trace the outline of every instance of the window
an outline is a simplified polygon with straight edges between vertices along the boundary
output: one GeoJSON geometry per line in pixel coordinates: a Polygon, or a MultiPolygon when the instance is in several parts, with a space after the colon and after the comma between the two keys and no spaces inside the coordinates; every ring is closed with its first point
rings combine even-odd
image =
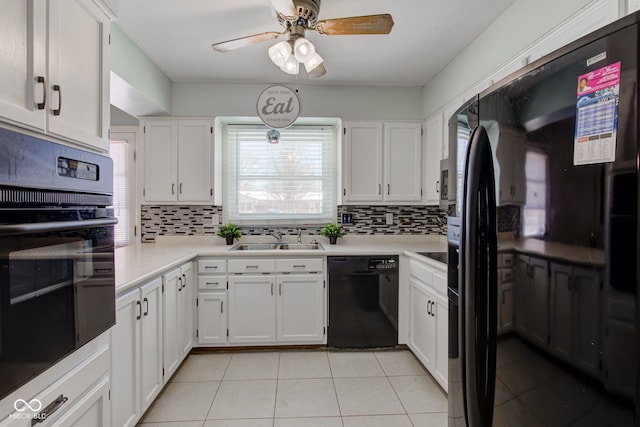
{"type": "Polygon", "coordinates": [[[113,179],[113,207],[115,216],[119,219],[115,227],[115,246],[124,246],[131,243],[133,234],[133,229],[135,222],[133,215],[133,181],[133,143],[135,140],[135,133],[118,133],[112,132],[110,146],[110,156],[113,161],[114,174],[113,179]]]}
{"type": "Polygon", "coordinates": [[[243,224],[269,223],[305,224],[335,221],[337,173],[336,166],[336,125],[293,126],[280,131],[279,143],[267,143],[268,127],[261,125],[227,125],[223,130],[224,181],[226,191],[223,204],[227,221],[243,224]]]}
{"type": "Polygon", "coordinates": [[[528,237],[539,237],[544,236],[547,230],[546,221],[547,187],[548,165],[548,155],[541,152],[529,150],[526,154],[525,166],[526,188],[526,200],[523,215],[523,236],[528,237]]]}

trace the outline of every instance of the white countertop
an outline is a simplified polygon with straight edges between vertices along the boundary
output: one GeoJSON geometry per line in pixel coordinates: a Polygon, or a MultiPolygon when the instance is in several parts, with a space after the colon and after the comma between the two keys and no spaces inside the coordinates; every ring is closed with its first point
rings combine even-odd
{"type": "MultiPolygon", "coordinates": [[[[431,235],[413,236],[395,236],[349,236],[339,239],[337,245],[330,245],[327,239],[316,236],[305,236],[302,242],[306,243],[315,238],[323,245],[324,250],[275,250],[229,251],[231,246],[224,245],[222,239],[207,237],[160,237],[154,245],[149,243],[133,245],[116,249],[115,253],[116,275],[116,293],[120,294],[164,272],[198,256],[253,257],[289,257],[310,256],[391,255],[404,254],[426,260],[416,252],[446,251],[446,236],[431,235]]],[[[240,243],[253,242],[274,242],[274,238],[266,239],[262,236],[249,236],[240,240],[240,243]]],[[[285,242],[292,241],[285,238],[285,242]]]]}

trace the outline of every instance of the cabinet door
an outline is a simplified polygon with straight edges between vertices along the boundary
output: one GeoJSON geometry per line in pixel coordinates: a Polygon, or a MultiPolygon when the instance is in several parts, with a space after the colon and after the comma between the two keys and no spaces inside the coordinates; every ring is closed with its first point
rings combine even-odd
{"type": "Polygon", "coordinates": [[[141,317],[142,308],[138,288],[123,295],[116,300],[116,324],[112,331],[111,360],[112,365],[111,374],[111,386],[113,390],[112,403],[112,413],[113,425],[126,427],[134,426],[141,415],[140,388],[140,330],[137,323],[141,317]]]}
{"type": "Polygon", "coordinates": [[[384,201],[396,202],[420,201],[422,197],[421,191],[422,173],[421,127],[420,123],[384,123],[384,175],[385,188],[384,201]]]}
{"type": "Polygon", "coordinates": [[[439,205],[440,197],[440,161],[442,158],[442,151],[444,134],[443,113],[440,111],[426,120],[425,125],[425,144],[424,167],[424,192],[423,201],[428,205],[439,205]]]}
{"type": "Polygon", "coordinates": [[[548,302],[549,294],[548,271],[548,263],[545,259],[530,258],[531,278],[531,299],[529,302],[531,318],[531,326],[530,330],[533,341],[545,349],[548,345],[547,341],[549,333],[548,324],[548,302]]]}
{"type": "Polygon", "coordinates": [[[226,343],[227,339],[227,333],[226,292],[217,292],[215,293],[199,293],[197,306],[198,320],[197,326],[198,330],[197,337],[199,344],[217,344],[226,343]]]}
{"type": "Polygon", "coordinates": [[[181,344],[179,336],[180,329],[179,324],[179,293],[181,292],[182,280],[180,269],[178,268],[168,273],[163,276],[164,291],[163,300],[163,370],[164,378],[169,378],[177,368],[181,360],[181,344]]]}
{"type": "Polygon", "coordinates": [[[277,308],[277,340],[284,342],[322,342],[324,338],[324,324],[323,319],[324,305],[323,278],[315,275],[287,275],[278,277],[277,285],[278,289],[277,308]]]}
{"type": "Polygon", "coordinates": [[[523,335],[528,336],[531,322],[530,316],[531,306],[529,299],[530,293],[529,257],[520,255],[515,256],[514,279],[514,305],[515,309],[514,318],[514,322],[515,329],[523,335]]]}
{"type": "MultiPolygon", "coordinates": [[[[97,384],[89,390],[60,418],[53,423],[51,427],[111,427],[111,406],[109,382],[109,378],[105,377],[97,384]]],[[[119,425],[114,423],[113,425],[119,425]]]]}
{"type": "Polygon", "coordinates": [[[575,361],[579,368],[598,378],[600,370],[601,341],[600,336],[601,297],[600,286],[600,275],[597,271],[581,268],[575,268],[573,277],[575,301],[574,306],[575,312],[574,323],[576,327],[574,335],[575,339],[575,361]]]}
{"type": "Polygon", "coordinates": [[[210,202],[212,198],[212,129],[213,125],[210,120],[180,120],[178,135],[178,200],[186,202],[210,202]]]}
{"type": "Polygon", "coordinates": [[[229,343],[249,343],[276,342],[276,303],[275,276],[241,276],[229,278],[229,289],[228,293],[229,301],[229,343]]]}
{"type": "Polygon", "coordinates": [[[566,361],[570,361],[572,354],[572,343],[574,339],[574,328],[573,287],[572,268],[563,264],[551,263],[550,300],[550,351],[566,361]]]}
{"type": "Polygon", "coordinates": [[[344,146],[343,167],[343,178],[346,183],[343,194],[345,202],[383,201],[382,191],[383,171],[382,167],[383,161],[383,140],[382,123],[376,122],[352,122],[344,124],[346,136],[344,146]]]}
{"type": "Polygon", "coordinates": [[[435,324],[430,316],[431,294],[425,284],[421,283],[411,276],[410,283],[410,329],[409,346],[427,369],[431,370],[434,366],[436,337],[435,324]]]}
{"type": "Polygon", "coordinates": [[[434,295],[431,307],[432,314],[432,319],[435,323],[435,349],[436,353],[435,360],[435,369],[433,372],[435,378],[446,391],[448,387],[448,300],[441,296],[434,295]]]}
{"type": "Polygon", "coordinates": [[[499,305],[498,303],[499,311],[499,324],[498,331],[506,331],[511,329],[513,325],[513,284],[507,284],[501,286],[501,291],[499,295],[499,305]]]}
{"type": "Polygon", "coordinates": [[[181,267],[182,288],[179,292],[179,331],[181,351],[180,361],[188,354],[193,346],[194,332],[194,325],[195,289],[193,263],[189,262],[181,267]]]}
{"type": "Polygon", "coordinates": [[[162,279],[158,278],[140,287],[142,307],[141,330],[140,336],[141,344],[141,397],[142,413],[144,413],[162,389],[163,384],[162,367],[163,362],[162,359],[163,350],[162,341],[162,332],[163,328],[162,321],[162,279]]]}
{"type": "Polygon", "coordinates": [[[46,35],[46,5],[44,1],[4,0],[2,4],[2,13],[0,13],[0,38],[3,42],[3,48],[0,52],[0,67],[3,75],[0,79],[0,119],[14,122],[19,125],[23,124],[41,131],[45,130],[45,101],[47,89],[46,78],[46,49],[45,45],[46,35]]]}
{"type": "Polygon", "coordinates": [[[178,126],[177,121],[146,121],[143,127],[144,135],[144,187],[143,194],[146,202],[171,202],[177,200],[177,160],[178,126]]]}
{"type": "Polygon", "coordinates": [[[109,103],[109,69],[108,54],[109,20],[91,0],[49,0],[49,62],[48,129],[52,133],[84,143],[104,151],[108,151],[109,103]]]}

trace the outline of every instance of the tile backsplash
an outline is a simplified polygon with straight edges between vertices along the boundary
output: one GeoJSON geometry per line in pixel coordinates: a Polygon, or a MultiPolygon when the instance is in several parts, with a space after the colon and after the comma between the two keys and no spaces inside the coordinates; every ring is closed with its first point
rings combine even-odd
{"type": "MultiPolygon", "coordinates": [[[[368,235],[396,235],[409,234],[413,235],[446,234],[446,212],[436,207],[422,206],[338,206],[337,212],[339,221],[343,213],[352,213],[353,223],[343,225],[348,234],[368,235]],[[393,225],[387,225],[385,216],[390,213],[393,217],[393,225]]],[[[143,243],[153,243],[157,235],[170,236],[215,236],[222,217],[222,206],[185,206],[163,205],[142,205],[141,210],[141,230],[143,243]]],[[[243,235],[261,235],[265,227],[249,227],[241,227],[243,235]]],[[[320,227],[300,227],[305,235],[318,235],[320,227]]],[[[276,227],[285,235],[296,235],[298,227],[276,227]]],[[[270,227],[268,231],[274,231],[270,227]]]]}

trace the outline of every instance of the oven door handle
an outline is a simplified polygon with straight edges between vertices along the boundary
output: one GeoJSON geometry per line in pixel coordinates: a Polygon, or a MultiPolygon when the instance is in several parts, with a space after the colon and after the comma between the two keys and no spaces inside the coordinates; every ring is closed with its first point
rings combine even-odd
{"type": "Polygon", "coordinates": [[[48,232],[74,229],[81,228],[107,226],[116,224],[118,222],[117,218],[102,218],[100,219],[94,219],[58,222],[25,223],[21,224],[6,224],[0,225],[0,236],[12,235],[25,233],[48,232]]]}

